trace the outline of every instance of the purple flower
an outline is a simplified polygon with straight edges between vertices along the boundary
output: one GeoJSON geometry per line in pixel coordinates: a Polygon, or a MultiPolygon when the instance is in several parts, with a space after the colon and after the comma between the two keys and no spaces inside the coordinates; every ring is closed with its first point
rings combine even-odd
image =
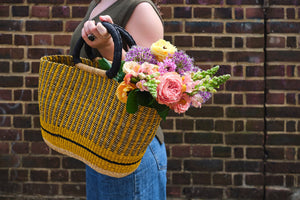
{"type": "Polygon", "coordinates": [[[204,103],[209,100],[212,96],[213,95],[209,92],[199,92],[199,93],[203,99],[203,102],[201,103],[204,103]]]}
{"type": "Polygon", "coordinates": [[[174,63],[175,63],[177,67],[176,70],[179,74],[183,75],[185,72],[190,71],[194,71],[193,58],[190,58],[186,53],[182,51],[179,51],[174,53],[172,59],[174,63]]]}
{"type": "Polygon", "coordinates": [[[157,60],[156,60],[154,55],[152,54],[151,53],[150,48],[145,48],[137,46],[132,46],[126,54],[125,58],[125,62],[130,61],[134,61],[139,63],[140,64],[147,62],[151,64],[157,64],[157,60]]]}
{"type": "Polygon", "coordinates": [[[163,73],[170,72],[175,72],[177,66],[176,65],[173,61],[173,60],[168,58],[164,60],[163,61],[163,62],[158,63],[159,68],[159,72],[163,74],[163,73]]]}

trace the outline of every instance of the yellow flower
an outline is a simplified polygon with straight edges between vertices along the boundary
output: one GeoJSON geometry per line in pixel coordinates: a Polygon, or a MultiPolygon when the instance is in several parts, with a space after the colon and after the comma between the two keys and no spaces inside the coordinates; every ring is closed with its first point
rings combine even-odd
{"type": "Polygon", "coordinates": [[[169,42],[162,39],[161,39],[151,45],[151,53],[155,56],[158,61],[162,61],[170,54],[174,54],[177,50],[178,49],[169,42]]]}
{"type": "Polygon", "coordinates": [[[123,81],[118,87],[116,91],[116,95],[119,100],[123,103],[127,103],[127,100],[129,92],[135,89],[136,89],[136,85],[131,83],[127,84],[123,81]]]}

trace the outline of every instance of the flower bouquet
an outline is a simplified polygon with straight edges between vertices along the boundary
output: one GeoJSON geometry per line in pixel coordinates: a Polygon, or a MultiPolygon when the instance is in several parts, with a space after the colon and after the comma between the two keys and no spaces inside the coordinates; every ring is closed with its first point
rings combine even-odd
{"type": "Polygon", "coordinates": [[[220,85],[224,83],[230,78],[229,74],[223,75],[218,77],[213,75],[219,70],[219,65],[208,70],[202,70],[198,67],[194,65],[194,60],[183,51],[179,50],[169,42],[162,39],[152,44],[151,48],[146,48],[135,46],[128,50],[124,61],[116,78],[120,83],[116,92],[116,96],[121,102],[126,103],[126,109],[128,113],[135,113],[138,109],[138,105],[155,108],[160,116],[165,119],[169,111],[172,110],[177,113],[184,113],[192,106],[198,108],[207,101],[220,85]]]}

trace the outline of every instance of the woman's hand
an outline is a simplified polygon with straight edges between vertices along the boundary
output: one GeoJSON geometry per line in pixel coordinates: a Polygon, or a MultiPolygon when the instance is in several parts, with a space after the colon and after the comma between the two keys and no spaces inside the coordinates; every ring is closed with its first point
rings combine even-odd
{"type": "MultiPolygon", "coordinates": [[[[85,41],[90,47],[95,48],[99,50],[106,47],[111,45],[112,41],[111,35],[108,33],[107,29],[103,26],[101,22],[99,22],[96,24],[94,20],[88,20],[90,21],[86,21],[83,28],[82,29],[82,37],[85,41]],[[92,41],[88,38],[92,36],[94,37],[94,40],[92,41]]],[[[110,16],[106,15],[107,16],[101,16],[99,17],[101,21],[105,21],[110,23],[114,23],[113,22],[110,16]]]]}
{"type": "MultiPolygon", "coordinates": [[[[98,50],[101,55],[105,58],[109,60],[113,60],[114,45],[113,40],[111,36],[108,32],[106,28],[103,26],[101,22],[100,22],[96,24],[94,20],[90,20],[90,21],[85,22],[84,26],[82,30],[82,37],[89,46],[98,50]],[[93,42],[88,37],[92,35],[94,38],[93,42]]],[[[107,15],[99,17],[100,21],[104,21],[106,22],[113,23],[113,21],[111,17],[107,15]]]]}

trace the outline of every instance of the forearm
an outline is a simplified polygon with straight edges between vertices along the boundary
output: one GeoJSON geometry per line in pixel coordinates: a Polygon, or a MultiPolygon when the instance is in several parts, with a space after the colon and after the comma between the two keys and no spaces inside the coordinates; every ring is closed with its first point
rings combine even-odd
{"type": "MultiPolygon", "coordinates": [[[[112,61],[113,60],[114,52],[114,44],[112,40],[112,38],[110,42],[105,45],[97,48],[97,49],[102,56],[103,57],[108,60],[112,61]]],[[[124,49],[122,51],[122,60],[126,59],[125,58],[125,55],[126,53],[124,49]]]]}

